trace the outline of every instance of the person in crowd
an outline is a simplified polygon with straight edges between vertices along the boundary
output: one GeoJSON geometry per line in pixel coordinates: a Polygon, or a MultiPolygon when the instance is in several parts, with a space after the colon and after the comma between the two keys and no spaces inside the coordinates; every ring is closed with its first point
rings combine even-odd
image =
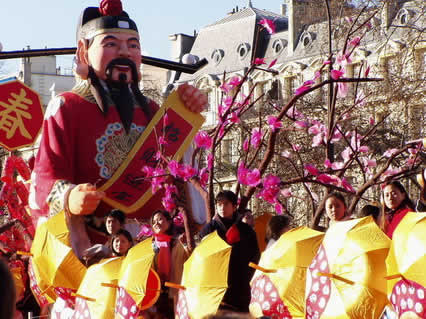
{"type": "Polygon", "coordinates": [[[119,229],[112,237],[111,243],[111,247],[110,247],[112,254],[112,256],[125,256],[130,248],[133,246],[133,240],[131,235],[128,231],[123,229],[119,229]]]}
{"type": "Polygon", "coordinates": [[[329,194],[326,196],[325,207],[326,214],[329,219],[331,224],[338,221],[341,221],[349,219],[349,216],[346,216],[346,208],[347,210],[346,202],[344,197],[341,193],[337,192],[333,192],[329,194]]]}
{"type": "Polygon", "coordinates": [[[374,220],[378,225],[379,223],[380,208],[376,205],[366,204],[368,205],[364,205],[360,211],[359,216],[359,217],[363,218],[362,217],[372,216],[374,220]]]}
{"type": "Polygon", "coordinates": [[[118,231],[124,227],[126,219],[125,215],[121,210],[117,209],[112,209],[108,214],[105,220],[105,226],[106,230],[109,235],[115,235],[118,231]]]}
{"type": "MultiPolygon", "coordinates": [[[[181,232],[181,226],[176,227],[170,214],[164,210],[158,210],[151,216],[151,224],[154,235],[153,245],[156,252],[156,257],[154,263],[157,271],[163,284],[167,281],[176,284],[180,284],[183,272],[183,264],[188,258],[191,252],[191,245],[187,245],[187,239],[189,232],[186,211],[182,206],[179,210],[180,215],[183,219],[184,233],[181,232]]],[[[176,304],[178,295],[177,289],[165,287],[161,294],[156,306],[159,312],[167,318],[173,317],[173,310],[176,304]]]]}
{"type": "Polygon", "coordinates": [[[0,302],[0,319],[12,319],[14,316],[16,296],[14,280],[6,263],[1,257],[0,260],[0,279],[1,285],[0,283],[1,290],[0,297],[1,295],[0,302]]]}
{"type": "Polygon", "coordinates": [[[247,208],[245,208],[242,217],[242,222],[246,223],[247,224],[253,228],[254,228],[255,224],[255,222],[253,214],[251,210],[247,208]]]}
{"type": "Polygon", "coordinates": [[[212,220],[204,226],[200,232],[200,237],[202,238],[217,230],[218,235],[230,245],[232,246],[228,275],[228,287],[223,300],[221,308],[241,312],[248,312],[251,295],[249,284],[253,274],[254,270],[248,266],[251,261],[257,264],[259,260],[260,254],[255,233],[253,228],[239,220],[237,212],[237,198],[236,194],[229,190],[225,190],[218,193],[216,197],[216,213],[212,220]]]}
{"type": "Polygon", "coordinates": [[[397,226],[407,213],[415,211],[415,206],[411,200],[403,185],[398,181],[392,181],[385,184],[382,191],[383,208],[381,212],[379,219],[382,230],[386,233],[388,237],[392,239],[393,234],[397,226]]]}
{"type": "Polygon", "coordinates": [[[287,215],[274,215],[276,216],[272,216],[267,225],[266,229],[266,233],[265,240],[267,244],[267,248],[268,248],[274,244],[280,237],[280,236],[286,232],[291,229],[291,218],[287,215]]]}
{"type": "MultiPolygon", "coordinates": [[[[77,78],[76,85],[70,92],[65,92],[53,98],[46,109],[40,145],[35,162],[31,185],[30,206],[34,216],[53,216],[62,211],[66,212],[73,250],[80,259],[86,249],[98,242],[87,227],[94,216],[103,217],[113,208],[103,200],[105,193],[99,190],[98,186],[107,183],[123,162],[129,159],[129,153],[159,108],[157,104],[143,95],[138,87],[141,76],[141,48],[139,31],[135,23],[123,9],[120,0],[102,0],[100,7],[89,7],[84,10],[79,19],[77,30],[77,44],[75,73],[77,78]]],[[[195,113],[200,113],[208,103],[206,95],[191,85],[183,84],[177,89],[177,93],[187,109],[195,113]]],[[[142,208],[134,213],[144,215],[142,208]]],[[[139,196],[145,193],[141,190],[139,196]]]]}

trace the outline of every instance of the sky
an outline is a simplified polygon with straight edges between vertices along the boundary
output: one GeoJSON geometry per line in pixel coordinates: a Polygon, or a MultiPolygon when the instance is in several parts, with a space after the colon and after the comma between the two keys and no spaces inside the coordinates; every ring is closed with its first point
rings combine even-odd
{"type": "MultiPolygon", "coordinates": [[[[70,47],[75,47],[75,33],[77,20],[84,7],[100,5],[98,0],[0,0],[0,12],[2,13],[0,21],[0,42],[3,47],[3,51],[21,50],[29,45],[32,49],[70,47]]],[[[145,55],[166,59],[170,58],[170,42],[167,37],[172,34],[181,33],[192,35],[195,31],[220,19],[237,6],[241,8],[247,6],[249,0],[184,0],[180,1],[172,0],[122,0],[124,9],[137,24],[141,35],[142,47],[145,55]]],[[[284,0],[251,0],[254,7],[280,13],[280,7],[284,0]]],[[[19,65],[19,60],[9,60],[2,67],[9,72],[15,72],[19,65]]],[[[58,64],[65,68],[72,68],[72,56],[58,57],[58,64]]]]}

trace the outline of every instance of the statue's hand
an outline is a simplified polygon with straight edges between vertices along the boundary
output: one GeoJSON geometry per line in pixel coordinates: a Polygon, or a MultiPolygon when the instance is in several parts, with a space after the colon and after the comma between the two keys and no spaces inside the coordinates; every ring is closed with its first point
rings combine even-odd
{"type": "Polygon", "coordinates": [[[105,195],[105,193],[101,191],[97,191],[96,187],[94,185],[87,183],[89,184],[80,184],[73,188],[70,192],[68,199],[68,208],[69,212],[75,215],[87,215],[93,213],[99,204],[101,200],[105,195]]]}
{"type": "Polygon", "coordinates": [[[185,84],[181,84],[177,90],[179,95],[185,106],[191,111],[195,113],[199,113],[206,109],[208,102],[207,95],[202,92],[198,89],[191,85],[185,84]]]}

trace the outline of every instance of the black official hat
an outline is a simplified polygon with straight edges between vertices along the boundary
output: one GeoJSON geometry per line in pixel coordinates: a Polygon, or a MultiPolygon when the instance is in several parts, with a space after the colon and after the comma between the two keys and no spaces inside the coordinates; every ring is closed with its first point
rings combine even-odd
{"type": "Polygon", "coordinates": [[[81,39],[90,39],[99,34],[110,32],[122,32],[138,34],[138,30],[135,22],[129,18],[129,16],[122,8],[121,0],[102,0],[99,7],[89,7],[84,10],[80,16],[77,28],[77,42],[81,39]]]}

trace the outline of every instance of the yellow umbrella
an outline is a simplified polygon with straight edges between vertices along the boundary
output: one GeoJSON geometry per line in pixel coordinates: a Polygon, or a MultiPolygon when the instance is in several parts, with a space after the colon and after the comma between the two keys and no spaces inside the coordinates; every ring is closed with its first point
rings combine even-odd
{"type": "Polygon", "coordinates": [[[306,318],[379,318],[388,302],[386,296],[386,274],[385,259],[388,253],[390,245],[390,240],[378,227],[370,215],[364,218],[338,222],[330,226],[318,251],[308,270],[306,285],[306,318]]]}
{"type": "Polygon", "coordinates": [[[111,318],[115,318],[114,309],[116,298],[116,289],[103,285],[104,283],[115,285],[117,285],[121,267],[124,257],[114,257],[112,258],[104,259],[98,263],[89,267],[83,279],[77,292],[76,304],[75,308],[77,319],[82,314],[84,319],[95,318],[101,318],[106,319],[111,318]]]}
{"type": "Polygon", "coordinates": [[[123,261],[119,275],[118,292],[115,311],[120,318],[128,318],[135,317],[139,311],[148,308],[154,304],[160,295],[161,283],[159,276],[151,268],[155,254],[153,250],[152,242],[152,238],[148,238],[130,249],[123,261]]]}
{"type": "Polygon", "coordinates": [[[320,245],[325,234],[306,227],[299,227],[283,234],[275,244],[263,252],[258,266],[253,266],[257,269],[251,282],[251,287],[252,297],[250,305],[250,312],[254,317],[269,316],[276,318],[304,318],[305,286],[306,272],[320,245]]]}
{"type": "Polygon", "coordinates": [[[35,235],[31,249],[32,259],[32,265],[36,283],[40,289],[45,294],[52,300],[56,300],[56,295],[53,290],[56,287],[62,287],[77,290],[86,272],[86,268],[79,260],[72,250],[70,242],[70,234],[66,223],[64,211],[38,226],[35,235]]]}
{"type": "Polygon", "coordinates": [[[401,221],[393,234],[392,243],[389,254],[386,260],[387,270],[388,288],[387,292],[390,300],[399,317],[422,318],[426,318],[426,217],[426,213],[408,213],[401,221]]]}
{"type": "Polygon", "coordinates": [[[178,300],[176,308],[176,318],[190,318],[195,319],[202,318],[207,315],[216,313],[227,289],[228,270],[231,251],[231,247],[214,232],[205,237],[198,247],[196,247],[189,259],[185,262],[184,267],[182,281],[182,288],[179,292],[178,300]]]}

